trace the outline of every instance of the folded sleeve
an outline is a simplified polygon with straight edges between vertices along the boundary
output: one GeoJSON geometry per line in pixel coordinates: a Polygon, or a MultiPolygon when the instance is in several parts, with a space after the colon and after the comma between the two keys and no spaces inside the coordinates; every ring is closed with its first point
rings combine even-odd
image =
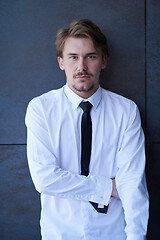
{"type": "Polygon", "coordinates": [[[122,204],[124,211],[126,223],[126,227],[125,229],[127,236],[127,240],[144,240],[147,232],[148,214],[149,203],[145,177],[145,159],[144,136],[143,131],[141,127],[141,123],[140,116],[137,106],[132,101],[130,104],[130,112],[127,123],[119,149],[118,154],[118,171],[116,177],[116,184],[117,188],[122,204]]]}
{"type": "MultiPolygon", "coordinates": [[[[87,177],[82,175],[76,174],[65,169],[62,169],[59,165],[59,160],[55,156],[53,147],[51,143],[49,129],[48,131],[47,122],[45,118],[45,114],[41,105],[41,101],[37,98],[34,98],[29,104],[27,109],[25,121],[27,128],[27,149],[28,163],[32,179],[34,184],[37,191],[44,194],[51,195],[64,198],[70,198],[78,200],[89,201],[93,201],[104,205],[108,205],[110,198],[112,190],[112,182],[110,179],[99,176],[88,175],[87,177]]],[[[74,160],[77,161],[77,159],[74,160]]]]}

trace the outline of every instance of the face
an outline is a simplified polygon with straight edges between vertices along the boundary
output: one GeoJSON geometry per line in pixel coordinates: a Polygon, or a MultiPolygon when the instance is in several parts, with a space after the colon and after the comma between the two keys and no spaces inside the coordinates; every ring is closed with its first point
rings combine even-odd
{"type": "Polygon", "coordinates": [[[63,52],[63,57],[58,57],[58,60],[60,68],[65,71],[68,87],[69,85],[70,89],[74,91],[75,93],[84,98],[88,98],[89,97],[98,89],[99,85],[99,78],[101,70],[105,68],[106,66],[107,60],[107,56],[103,57],[101,48],[97,47],[95,47],[91,39],[87,38],[80,38],[68,37],[65,42],[63,52]]]}

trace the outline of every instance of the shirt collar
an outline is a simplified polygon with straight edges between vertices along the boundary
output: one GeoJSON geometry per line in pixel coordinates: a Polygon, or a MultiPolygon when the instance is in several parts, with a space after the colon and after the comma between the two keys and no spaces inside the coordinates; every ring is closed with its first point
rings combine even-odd
{"type": "Polygon", "coordinates": [[[88,101],[92,104],[95,109],[97,108],[100,102],[102,94],[100,85],[98,89],[91,97],[87,98],[89,99],[84,99],[78,95],[69,88],[67,84],[66,83],[64,90],[64,92],[66,96],[69,100],[74,106],[76,108],[78,108],[79,104],[83,101],[88,101]]]}

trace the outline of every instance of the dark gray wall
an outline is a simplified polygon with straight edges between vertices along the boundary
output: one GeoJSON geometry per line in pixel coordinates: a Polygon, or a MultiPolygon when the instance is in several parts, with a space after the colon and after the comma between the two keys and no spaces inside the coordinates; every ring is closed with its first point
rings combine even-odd
{"type": "Polygon", "coordinates": [[[159,78],[160,72],[159,68],[160,64],[159,58],[160,54],[160,27],[159,22],[160,0],[136,0],[132,1],[124,0],[80,0],[82,1],[72,0],[68,1],[62,0],[57,1],[49,0],[22,1],[20,0],[0,0],[0,53],[1,57],[0,68],[0,209],[0,239],[5,240],[11,239],[14,240],[27,239],[33,240],[40,239],[39,226],[39,217],[40,211],[39,194],[35,192],[29,173],[27,165],[26,152],[26,133],[24,122],[25,110],[30,99],[38,95],[51,89],[61,87],[65,82],[65,77],[63,72],[59,70],[56,58],[54,46],[55,36],[58,29],[68,24],[75,19],[84,18],[89,18],[99,25],[108,38],[110,49],[110,57],[106,71],[102,72],[101,85],[105,88],[125,96],[133,100],[138,104],[141,114],[143,127],[146,137],[147,161],[146,171],[151,203],[150,208],[150,219],[148,233],[148,239],[153,239],[157,237],[160,224],[160,210],[159,206],[160,198],[158,194],[160,183],[160,129],[159,125],[160,119],[160,89],[159,78]]]}
{"type": "Polygon", "coordinates": [[[150,197],[150,216],[148,234],[148,239],[157,239],[159,234],[160,218],[160,0],[147,0],[146,16],[146,85],[145,83],[146,91],[146,96],[145,100],[146,104],[146,136],[147,162],[147,166],[146,170],[147,174],[147,179],[150,197]]]}

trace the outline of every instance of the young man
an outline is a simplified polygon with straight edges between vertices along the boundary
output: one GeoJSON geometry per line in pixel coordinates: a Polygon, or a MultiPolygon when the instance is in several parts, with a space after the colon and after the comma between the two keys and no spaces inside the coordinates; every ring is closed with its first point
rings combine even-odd
{"type": "Polygon", "coordinates": [[[89,20],[84,19],[72,23],[69,27],[58,32],[56,38],[57,55],[60,68],[65,71],[67,84],[60,89],[54,90],[33,99],[29,104],[26,115],[27,137],[27,150],[30,172],[37,191],[41,193],[41,202],[42,206],[41,217],[41,232],[43,240],[126,240],[144,240],[146,235],[148,216],[148,196],[144,174],[145,164],[144,136],[141,127],[139,112],[135,103],[123,97],[103,89],[99,85],[100,71],[105,68],[107,63],[108,49],[106,38],[97,26],[89,20]]]}

